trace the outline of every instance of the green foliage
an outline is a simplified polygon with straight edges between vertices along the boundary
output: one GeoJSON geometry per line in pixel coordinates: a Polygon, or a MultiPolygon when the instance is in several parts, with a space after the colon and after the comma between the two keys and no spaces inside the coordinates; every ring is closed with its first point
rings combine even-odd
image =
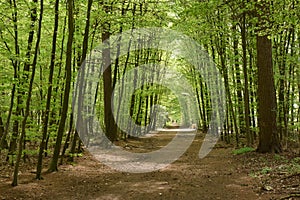
{"type": "Polygon", "coordinates": [[[290,174],[299,174],[300,172],[300,157],[296,157],[294,158],[290,161],[280,167],[280,170],[288,172],[290,174]]]}
{"type": "Polygon", "coordinates": [[[36,149],[25,149],[24,148],[23,153],[27,155],[34,156],[38,155],[38,150],[36,149]]]}
{"type": "Polygon", "coordinates": [[[273,158],[269,157],[268,158],[264,157],[259,158],[256,162],[259,163],[259,167],[255,167],[255,169],[248,175],[255,178],[261,178],[265,176],[273,175],[284,174],[288,176],[295,174],[299,174],[300,172],[300,159],[299,157],[295,157],[290,159],[283,155],[277,154],[276,154],[272,157],[273,158]]]}
{"type": "Polygon", "coordinates": [[[234,155],[246,154],[245,153],[256,151],[255,150],[255,149],[251,147],[242,147],[244,148],[237,149],[232,151],[234,155]]]}
{"type": "Polygon", "coordinates": [[[272,170],[273,169],[269,167],[265,167],[261,169],[260,173],[264,175],[270,173],[272,170]]]}
{"type": "Polygon", "coordinates": [[[275,154],[274,157],[275,160],[280,161],[284,161],[282,160],[287,161],[287,159],[279,154],[275,154]]]}
{"type": "Polygon", "coordinates": [[[68,156],[71,157],[82,157],[84,155],[81,153],[73,153],[75,154],[69,153],[68,156]]]}

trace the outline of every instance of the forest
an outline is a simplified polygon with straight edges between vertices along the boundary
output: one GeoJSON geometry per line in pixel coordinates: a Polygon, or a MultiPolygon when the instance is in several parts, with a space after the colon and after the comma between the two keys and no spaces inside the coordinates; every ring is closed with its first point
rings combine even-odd
{"type": "Polygon", "coordinates": [[[173,0],[2,0],[0,4],[0,156],[0,199],[209,199],[300,199],[300,2],[296,0],[173,0]]]}

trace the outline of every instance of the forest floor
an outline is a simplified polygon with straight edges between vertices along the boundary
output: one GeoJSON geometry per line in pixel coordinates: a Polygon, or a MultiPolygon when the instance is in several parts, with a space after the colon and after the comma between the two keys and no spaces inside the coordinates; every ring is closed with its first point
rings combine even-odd
{"type": "MultiPolygon", "coordinates": [[[[75,162],[61,165],[58,172],[43,174],[43,180],[35,180],[35,162],[33,158],[29,163],[22,164],[19,177],[19,186],[11,187],[12,168],[2,160],[0,164],[0,200],[21,199],[56,199],[60,200],[69,199],[129,200],[172,199],[192,199],[203,200],[228,199],[232,200],[281,199],[300,199],[300,159],[293,152],[286,152],[280,155],[264,154],[259,154],[252,152],[237,155],[233,154],[234,147],[219,141],[212,151],[203,159],[198,159],[198,154],[204,135],[199,133],[190,147],[179,159],[164,169],[148,173],[136,174],[116,171],[102,164],[86,151],[82,157],[75,158],[75,162]]],[[[169,134],[160,133],[150,138],[131,139],[126,142],[119,142],[119,145],[128,147],[133,151],[139,152],[152,151],[169,142],[171,138],[169,134]]],[[[44,172],[46,172],[47,162],[46,159],[44,172]]]]}

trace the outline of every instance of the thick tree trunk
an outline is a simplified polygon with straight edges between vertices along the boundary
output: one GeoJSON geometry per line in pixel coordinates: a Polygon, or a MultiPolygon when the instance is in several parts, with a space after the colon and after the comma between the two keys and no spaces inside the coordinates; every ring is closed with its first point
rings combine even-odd
{"type": "MultiPolygon", "coordinates": [[[[117,139],[117,127],[116,123],[114,119],[111,103],[112,103],[112,98],[111,100],[113,89],[112,70],[111,59],[110,42],[109,44],[108,40],[110,37],[111,33],[110,32],[110,24],[108,21],[104,22],[102,26],[103,30],[102,35],[102,42],[106,42],[107,46],[107,48],[103,50],[102,54],[103,66],[105,66],[106,67],[103,73],[104,96],[104,115],[105,129],[105,133],[108,139],[113,142],[117,139]]],[[[111,7],[106,4],[108,3],[104,1],[102,2],[104,11],[109,15],[111,11],[111,7]]]]}
{"type": "Polygon", "coordinates": [[[258,115],[259,137],[259,143],[257,151],[262,153],[273,152],[277,153],[281,151],[281,146],[279,142],[277,131],[276,122],[276,95],[274,83],[274,78],[272,60],[272,44],[270,40],[267,35],[264,36],[257,36],[257,55],[258,77],[258,115]]]}
{"type": "Polygon", "coordinates": [[[274,82],[273,62],[272,57],[272,43],[269,37],[269,29],[270,23],[269,19],[270,11],[270,2],[265,0],[261,1],[258,1],[256,5],[258,18],[258,27],[256,39],[257,56],[258,78],[258,116],[259,138],[259,143],[257,151],[261,153],[275,152],[277,153],[281,152],[281,145],[278,136],[277,129],[276,114],[277,110],[276,99],[276,92],[274,82]]]}
{"type": "MultiPolygon", "coordinates": [[[[108,48],[104,50],[103,51],[103,58],[104,66],[108,66],[107,67],[103,73],[104,79],[103,77],[104,83],[104,109],[105,131],[106,135],[110,141],[114,142],[117,138],[117,130],[115,122],[113,115],[111,104],[112,102],[112,98],[111,100],[113,90],[112,85],[112,73],[111,64],[110,49],[108,48]]],[[[108,28],[104,29],[104,33],[102,35],[102,40],[104,41],[110,37],[110,34],[108,28]]]]}

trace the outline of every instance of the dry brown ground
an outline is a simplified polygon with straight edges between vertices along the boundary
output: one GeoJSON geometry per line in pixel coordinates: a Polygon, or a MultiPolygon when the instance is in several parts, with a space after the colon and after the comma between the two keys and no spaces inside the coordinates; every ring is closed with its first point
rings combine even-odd
{"type": "MultiPolygon", "coordinates": [[[[79,199],[122,200],[141,199],[145,200],[156,199],[202,199],[206,200],[225,199],[235,200],[278,199],[284,198],[289,199],[296,199],[300,192],[300,175],[286,170],[280,170],[280,165],[284,168],[291,159],[298,161],[293,157],[287,158],[290,154],[278,156],[274,160],[274,155],[264,155],[253,153],[249,153],[241,155],[232,155],[233,147],[220,142],[215,147],[204,159],[198,159],[198,152],[203,139],[203,135],[198,134],[187,152],[176,161],[164,169],[150,173],[136,174],[132,174],[116,171],[100,163],[86,152],[83,157],[76,158],[76,163],[59,166],[59,172],[43,175],[44,180],[35,180],[34,170],[35,160],[22,166],[19,178],[19,186],[15,187],[10,187],[12,170],[2,161],[0,164],[0,199],[41,199],[45,200],[50,199],[79,199]]],[[[135,152],[151,151],[156,148],[165,144],[170,141],[170,137],[161,133],[154,137],[150,138],[133,139],[126,142],[119,142],[119,145],[125,146],[135,152]]]]}

